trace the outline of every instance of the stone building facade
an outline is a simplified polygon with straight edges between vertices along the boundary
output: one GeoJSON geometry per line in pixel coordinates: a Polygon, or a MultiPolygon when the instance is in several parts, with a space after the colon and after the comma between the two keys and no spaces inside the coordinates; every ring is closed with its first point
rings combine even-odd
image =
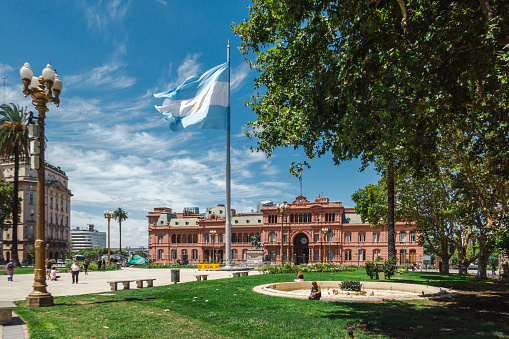
{"type": "MultiPolygon", "coordinates": [[[[329,202],[328,197],[317,197],[313,203],[300,195],[292,202],[288,204],[288,209],[283,216],[283,233],[281,238],[281,216],[275,205],[263,205],[261,212],[245,213],[237,213],[231,210],[231,239],[232,263],[239,263],[246,260],[247,250],[253,248],[250,242],[252,236],[259,236],[266,261],[281,262],[281,245],[283,245],[283,260],[298,264],[305,263],[330,262],[340,264],[362,265],[367,261],[372,261],[379,256],[385,259],[388,257],[388,232],[384,229],[374,229],[362,221],[353,208],[345,208],[341,202],[329,202]]],[[[149,242],[149,257],[157,263],[172,263],[186,258],[190,263],[208,262],[214,259],[218,262],[224,261],[226,209],[224,205],[219,205],[202,214],[175,213],[167,207],[156,208],[148,214],[149,242]]],[[[402,223],[395,223],[396,248],[399,262],[409,261],[413,263],[422,263],[423,248],[417,244],[417,236],[413,227],[402,223]]]]}
{"type": "MultiPolygon", "coordinates": [[[[45,180],[46,187],[45,234],[47,245],[47,257],[53,259],[61,259],[66,257],[70,240],[70,204],[72,195],[68,187],[68,178],[65,172],[58,167],[46,163],[45,180]]],[[[37,170],[31,169],[29,164],[21,163],[19,171],[19,196],[23,198],[20,218],[18,224],[18,254],[19,260],[29,261],[30,255],[27,251],[27,245],[34,245],[36,237],[37,191],[37,170]]],[[[1,251],[6,261],[12,257],[12,229],[8,229],[2,233],[2,246],[1,251]]],[[[14,182],[14,162],[0,162],[0,170],[5,181],[14,182]]]]}

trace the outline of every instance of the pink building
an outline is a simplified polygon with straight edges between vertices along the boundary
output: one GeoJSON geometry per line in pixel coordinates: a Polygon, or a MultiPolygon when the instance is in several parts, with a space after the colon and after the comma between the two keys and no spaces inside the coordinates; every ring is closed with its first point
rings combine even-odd
{"type": "MultiPolygon", "coordinates": [[[[372,261],[378,256],[388,258],[387,231],[383,229],[375,229],[364,223],[352,208],[344,208],[341,202],[329,202],[328,197],[318,197],[312,203],[303,196],[299,196],[291,203],[283,217],[283,230],[282,234],[283,258],[284,262],[303,263],[330,262],[341,264],[363,265],[367,261],[372,261]]],[[[202,214],[174,213],[168,207],[156,208],[148,214],[149,224],[149,249],[150,257],[159,263],[170,263],[187,258],[190,263],[208,262],[214,259],[220,262],[224,261],[226,209],[224,205],[219,205],[202,214]]],[[[266,261],[281,262],[281,215],[275,205],[264,205],[261,212],[245,213],[236,213],[233,209],[231,216],[231,234],[232,263],[246,261],[247,250],[253,248],[250,243],[251,237],[259,234],[266,261]]],[[[400,264],[406,259],[413,263],[422,262],[423,248],[417,244],[417,237],[413,227],[408,227],[403,223],[396,223],[396,248],[400,264]]]]}

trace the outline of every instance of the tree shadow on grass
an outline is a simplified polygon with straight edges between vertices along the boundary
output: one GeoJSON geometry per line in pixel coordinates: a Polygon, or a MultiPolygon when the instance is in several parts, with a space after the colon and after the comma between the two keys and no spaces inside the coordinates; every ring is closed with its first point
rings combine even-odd
{"type": "Polygon", "coordinates": [[[352,303],[334,302],[336,309],[326,313],[325,318],[336,319],[340,318],[349,319],[357,323],[357,331],[361,331],[367,335],[382,335],[394,338],[423,338],[427,337],[454,338],[460,337],[464,338],[485,337],[497,338],[506,337],[509,333],[509,325],[507,296],[496,293],[492,295],[474,298],[465,295],[461,297],[436,300],[428,300],[409,302],[397,301],[369,303],[352,303]]]}

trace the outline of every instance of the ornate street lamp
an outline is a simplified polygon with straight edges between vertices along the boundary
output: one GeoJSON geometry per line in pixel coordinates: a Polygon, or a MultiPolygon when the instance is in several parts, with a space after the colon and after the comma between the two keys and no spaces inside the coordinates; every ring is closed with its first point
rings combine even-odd
{"type": "Polygon", "coordinates": [[[283,248],[283,228],[284,216],[288,210],[289,207],[286,202],[281,203],[283,204],[277,204],[276,206],[277,210],[281,217],[281,254],[280,252],[281,258],[281,265],[283,268],[284,263],[283,248]]]}
{"type": "Polygon", "coordinates": [[[215,240],[216,230],[211,230],[210,233],[212,240],[213,245],[212,250],[213,248],[212,255],[212,260],[214,264],[215,262],[215,240]]]}
{"type": "Polygon", "coordinates": [[[362,244],[357,244],[359,245],[356,245],[358,260],[358,267],[360,267],[360,262],[359,264],[361,251],[362,247],[362,244]]]}
{"type": "Polygon", "coordinates": [[[106,210],[104,213],[105,218],[108,220],[108,265],[110,265],[110,222],[113,217],[114,219],[114,212],[112,211],[106,210]]]}
{"type": "Polygon", "coordinates": [[[406,260],[406,253],[408,246],[408,244],[407,243],[403,243],[402,246],[404,253],[404,264],[403,262],[405,269],[405,271],[408,271],[406,260]]]}
{"type": "Polygon", "coordinates": [[[325,246],[324,242],[326,238],[327,232],[328,234],[328,229],[326,228],[322,228],[321,231],[323,235],[322,240],[323,255],[322,258],[321,262],[323,263],[324,262],[325,252],[326,252],[325,250],[325,246]]]}
{"type": "Polygon", "coordinates": [[[23,92],[26,98],[29,94],[35,107],[38,112],[38,122],[39,132],[36,138],[39,140],[34,140],[35,146],[30,149],[34,151],[31,156],[31,167],[37,170],[37,211],[36,232],[35,249],[34,290],[27,296],[26,301],[27,306],[32,307],[44,307],[53,305],[53,296],[46,289],[46,285],[45,262],[47,245],[45,241],[45,166],[44,158],[45,142],[44,125],[45,127],[45,114],[48,110],[47,103],[52,102],[58,107],[60,102],[59,97],[62,87],[62,82],[53,70],[49,63],[43,71],[41,76],[37,77],[33,77],[33,72],[29,64],[26,62],[20,70],[20,74],[24,85],[23,92]]]}

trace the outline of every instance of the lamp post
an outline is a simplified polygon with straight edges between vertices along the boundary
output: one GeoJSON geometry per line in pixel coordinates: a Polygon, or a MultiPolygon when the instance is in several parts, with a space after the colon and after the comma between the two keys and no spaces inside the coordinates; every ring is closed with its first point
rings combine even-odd
{"type": "Polygon", "coordinates": [[[277,204],[276,206],[277,210],[281,217],[281,249],[280,253],[281,257],[281,266],[282,268],[284,264],[283,247],[283,228],[284,216],[286,213],[289,207],[286,202],[281,203],[283,204],[277,204]]]}
{"type": "Polygon", "coordinates": [[[310,244],[309,247],[311,250],[309,257],[310,263],[312,264],[314,252],[314,244],[310,244]]]}
{"type": "Polygon", "coordinates": [[[362,244],[357,244],[359,245],[356,245],[358,260],[358,267],[360,267],[360,255],[362,247],[362,244]]]}
{"type": "Polygon", "coordinates": [[[322,258],[321,262],[323,263],[324,262],[325,252],[325,246],[324,241],[326,238],[325,239],[327,232],[328,234],[328,229],[326,228],[322,228],[321,231],[323,235],[322,240],[323,255],[322,258]]]}
{"type": "Polygon", "coordinates": [[[215,240],[216,230],[211,230],[210,233],[212,240],[212,245],[213,243],[212,250],[213,250],[212,253],[212,262],[215,263],[215,240]]]}
{"type": "Polygon", "coordinates": [[[49,63],[43,70],[41,76],[37,77],[33,77],[33,72],[29,64],[26,62],[20,70],[20,74],[24,86],[23,93],[26,98],[29,94],[35,107],[38,112],[38,121],[39,133],[34,133],[34,138],[39,140],[31,140],[31,167],[37,170],[37,211],[36,232],[35,249],[34,290],[27,296],[26,301],[27,306],[32,307],[44,307],[53,305],[53,296],[46,289],[46,277],[44,264],[47,245],[45,241],[45,167],[44,157],[45,143],[44,130],[45,114],[48,110],[47,103],[52,102],[58,107],[60,101],[59,97],[62,87],[62,82],[53,70],[49,63]]]}
{"type": "Polygon", "coordinates": [[[403,243],[402,246],[402,247],[404,251],[404,263],[405,271],[407,271],[408,270],[406,260],[406,251],[408,247],[408,244],[407,243],[403,243]]]}
{"type": "Polygon", "coordinates": [[[104,213],[105,219],[109,220],[108,221],[108,265],[110,265],[110,222],[113,217],[114,219],[114,212],[112,211],[106,210],[104,213]]]}

